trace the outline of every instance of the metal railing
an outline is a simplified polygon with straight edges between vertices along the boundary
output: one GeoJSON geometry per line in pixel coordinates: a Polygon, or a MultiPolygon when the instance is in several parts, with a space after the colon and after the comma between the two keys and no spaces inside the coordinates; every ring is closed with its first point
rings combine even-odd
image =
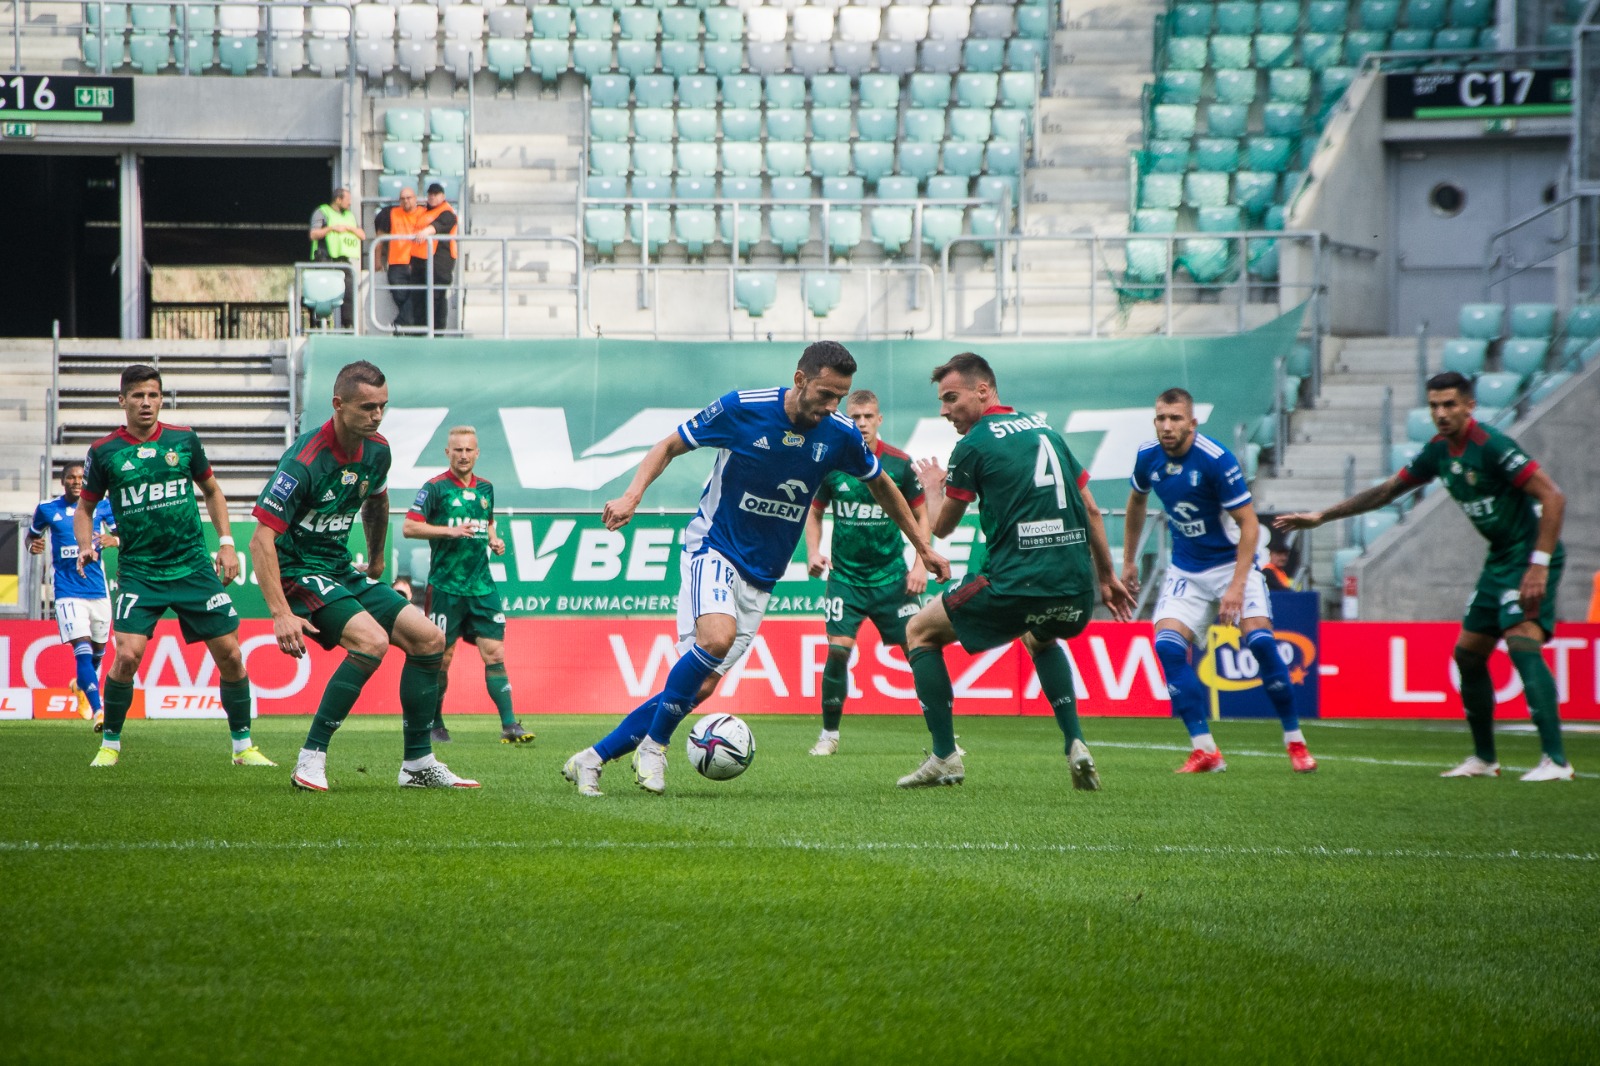
{"type": "MultiPolygon", "coordinates": [[[[430,336],[445,334],[497,335],[503,338],[524,335],[511,329],[513,299],[520,303],[535,294],[561,294],[570,298],[576,336],[584,305],[585,282],[582,245],[576,238],[562,235],[511,237],[476,235],[438,235],[422,238],[393,234],[375,237],[370,254],[379,262],[387,261],[387,245],[397,241],[427,240],[437,251],[429,256],[423,278],[406,285],[391,285],[383,275],[373,274],[361,300],[363,327],[368,332],[392,332],[397,335],[430,336]],[[513,275],[531,273],[520,268],[518,256],[533,248],[557,248],[571,252],[571,283],[516,280],[513,275]],[[392,309],[383,310],[378,303],[378,294],[407,293],[423,302],[426,313],[421,325],[396,325],[392,309]],[[453,278],[437,285],[432,274],[438,253],[437,245],[453,241],[458,247],[453,278]],[[434,300],[428,297],[442,287],[455,295],[458,323],[455,328],[435,320],[434,300]],[[470,304],[475,309],[498,307],[499,331],[466,330],[464,322],[470,304]],[[469,275],[486,270],[498,277],[499,281],[471,281],[469,275]],[[483,298],[481,303],[472,300],[474,293],[483,298]],[[480,258],[487,250],[488,262],[480,258]]],[[[547,269],[532,273],[552,273],[547,269]]]]}
{"type": "MultiPolygon", "coordinates": [[[[307,306],[304,302],[304,276],[307,272],[322,271],[340,271],[349,274],[357,294],[356,306],[360,305],[360,272],[355,264],[339,260],[293,263],[293,276],[287,300],[287,311],[290,338],[298,337],[306,332],[324,332],[353,333],[360,332],[354,322],[337,327],[318,328],[313,325],[309,331],[303,326],[307,306]]],[[[330,314],[328,321],[333,321],[330,314]]]]}

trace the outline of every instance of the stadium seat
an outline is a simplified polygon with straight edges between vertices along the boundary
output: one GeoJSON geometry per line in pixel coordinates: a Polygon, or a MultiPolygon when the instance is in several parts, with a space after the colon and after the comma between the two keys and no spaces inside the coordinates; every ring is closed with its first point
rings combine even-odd
{"type": "Polygon", "coordinates": [[[1514,372],[1525,377],[1543,370],[1550,345],[1549,339],[1541,338],[1514,338],[1504,342],[1501,349],[1500,360],[1503,370],[1514,372]]]}
{"type": "Polygon", "coordinates": [[[1045,47],[1041,40],[1020,37],[1011,39],[1007,44],[1005,64],[1008,71],[1035,74],[1042,72],[1045,64],[1045,47]]]}
{"type": "Polygon", "coordinates": [[[1252,67],[1252,39],[1247,36],[1214,35],[1209,39],[1210,47],[1210,66],[1216,70],[1242,70],[1252,67]]]}
{"type": "MultiPolygon", "coordinates": [[[[327,39],[314,36],[306,40],[308,67],[321,77],[332,77],[341,75],[348,69],[349,51],[347,42],[342,39],[327,39]]],[[[213,49],[212,39],[208,35],[191,42],[209,55],[213,49]]],[[[457,72],[458,79],[470,76],[471,71],[457,72]]],[[[348,9],[338,8],[334,5],[329,5],[342,12],[348,17],[348,9]]],[[[314,8],[312,12],[313,18],[322,11],[314,8]]],[[[191,50],[191,59],[197,53],[191,50]]]]}
{"type": "Polygon", "coordinates": [[[1003,41],[1011,38],[1016,31],[1013,5],[1006,3],[989,3],[976,5],[972,9],[972,20],[971,24],[973,37],[1003,41]]]}
{"type": "MultiPolygon", "coordinates": [[[[722,162],[721,172],[727,176],[735,177],[758,178],[762,172],[762,146],[756,141],[732,141],[725,139],[720,147],[722,162]]],[[[724,124],[726,129],[727,120],[733,117],[732,113],[724,111],[724,124]]]]}
{"type": "Polygon", "coordinates": [[[218,43],[218,65],[233,75],[242,76],[252,73],[260,64],[259,43],[255,37],[220,37],[218,43]]]}
{"type": "Polygon", "coordinates": [[[1004,68],[1005,51],[1003,43],[997,40],[978,37],[973,37],[966,40],[961,46],[960,69],[972,72],[999,74],[1004,68]]]}
{"type": "Polygon", "coordinates": [[[1348,26],[1349,14],[1348,0],[1315,0],[1306,6],[1306,27],[1309,33],[1343,33],[1348,26]]]}
{"type": "Polygon", "coordinates": [[[724,178],[724,197],[740,199],[738,210],[725,206],[720,213],[719,230],[723,242],[736,250],[737,255],[742,258],[748,258],[754,244],[760,241],[762,236],[761,213],[753,201],[760,196],[759,183],[755,181],[748,197],[738,191],[739,184],[750,179],[733,179],[731,190],[729,180],[724,178]]]}
{"type": "MultiPolygon", "coordinates": [[[[673,182],[672,194],[675,199],[684,200],[713,200],[717,194],[717,183],[714,176],[683,174],[684,167],[680,164],[680,176],[673,182]]],[[[709,148],[714,163],[716,150],[714,145],[709,146],[691,145],[697,149],[703,147],[709,148]]],[[[679,144],[680,153],[685,146],[679,144]]],[[[714,175],[715,165],[710,168],[714,175]]]]}
{"type": "Polygon", "coordinates": [[[719,128],[717,111],[711,109],[692,107],[682,107],[676,111],[676,122],[679,139],[686,142],[703,143],[715,142],[719,128]]]}
{"type": "Polygon", "coordinates": [[[845,177],[852,173],[850,146],[847,140],[831,141],[813,140],[810,146],[810,162],[811,172],[818,177],[825,178],[845,177]]]}
{"type": "Polygon", "coordinates": [[[1152,136],[1159,139],[1180,139],[1187,140],[1195,136],[1197,108],[1191,105],[1159,104],[1152,109],[1152,121],[1151,128],[1152,136]]]}
{"type": "MultiPolygon", "coordinates": [[[[545,4],[532,7],[532,35],[535,39],[566,40],[572,36],[574,14],[569,7],[552,4],[545,4]]],[[[443,16],[447,27],[451,22],[453,17],[458,19],[462,16],[453,16],[452,13],[470,5],[457,4],[444,8],[443,16]]],[[[605,18],[604,12],[597,10],[594,15],[586,15],[585,18],[605,18]]],[[[484,20],[480,13],[478,21],[484,20]]]]}
{"type": "Polygon", "coordinates": [[[807,307],[816,318],[824,318],[837,308],[842,298],[843,277],[840,273],[824,272],[809,272],[805,275],[803,286],[807,307]]]}
{"type": "Polygon", "coordinates": [[[1270,102],[1306,105],[1311,98],[1311,71],[1302,68],[1271,70],[1268,76],[1268,94],[1270,102]]]}
{"type": "Polygon", "coordinates": [[[1411,442],[1418,443],[1425,443],[1433,438],[1436,434],[1434,424],[1428,407],[1415,407],[1407,410],[1406,421],[1406,439],[1411,442]]]}
{"type": "Polygon", "coordinates": [[[1526,303],[1515,305],[1511,311],[1511,336],[1515,338],[1549,338],[1555,334],[1556,308],[1554,304],[1542,303],[1526,303]]]}
{"type": "Polygon", "coordinates": [[[147,75],[155,75],[172,63],[172,47],[170,39],[166,33],[144,32],[136,32],[130,38],[128,46],[128,62],[141,73],[147,75]]]}
{"type": "Polygon", "coordinates": [[[1208,37],[1212,30],[1214,15],[1214,5],[1207,3],[1183,3],[1175,6],[1169,14],[1169,26],[1173,36],[1183,38],[1197,37],[1202,38],[1208,37]]]}
{"type": "Polygon", "coordinates": [[[1475,383],[1476,396],[1479,404],[1488,407],[1509,407],[1514,403],[1522,385],[1523,375],[1511,372],[1486,372],[1479,375],[1475,383]]]}
{"type": "Polygon", "coordinates": [[[1515,408],[1490,406],[1486,404],[1479,404],[1474,413],[1475,419],[1481,424],[1503,429],[1515,420],[1515,408]]]}
{"type": "Polygon", "coordinates": [[[969,72],[956,75],[954,84],[956,104],[960,107],[992,109],[999,103],[999,79],[997,74],[973,73],[969,72]]]}
{"type": "Polygon", "coordinates": [[[630,135],[630,110],[625,108],[604,108],[596,107],[589,110],[589,133],[592,141],[607,142],[626,142],[630,135]]]}
{"type": "MultiPolygon", "coordinates": [[[[310,310],[314,319],[328,319],[343,303],[345,290],[345,271],[329,269],[307,269],[300,273],[301,297],[303,305],[310,310]]],[[[245,40],[238,37],[230,40],[245,40]]],[[[256,43],[252,38],[249,43],[256,43]]]]}
{"type": "Polygon", "coordinates": [[[1222,173],[1210,173],[1193,171],[1183,176],[1183,203],[1187,206],[1198,208],[1224,206],[1229,202],[1230,175],[1222,173]]]}
{"type": "Polygon", "coordinates": [[[945,111],[930,109],[914,109],[906,113],[904,120],[904,135],[906,140],[918,143],[938,143],[944,140],[946,124],[945,111]]]}
{"type": "Polygon", "coordinates": [[[1360,0],[1357,13],[1359,27],[1364,30],[1375,30],[1392,31],[1398,27],[1401,4],[1400,0],[1360,0]]]}
{"type": "Polygon", "coordinates": [[[385,141],[381,149],[381,159],[383,172],[392,174],[415,175],[421,171],[421,148],[419,143],[408,141],[385,141]]]}
{"type": "Polygon", "coordinates": [[[1256,3],[1237,0],[1225,0],[1215,6],[1215,33],[1225,35],[1249,35],[1256,32],[1258,21],[1258,7],[1256,3]]]}
{"type": "Polygon", "coordinates": [[[641,108],[670,108],[674,106],[677,77],[665,74],[647,74],[632,80],[632,89],[635,105],[641,108]]]}
{"type": "Polygon", "coordinates": [[[1360,67],[1366,55],[1371,53],[1385,51],[1388,47],[1390,32],[1385,31],[1362,30],[1348,33],[1345,38],[1345,61],[1349,66],[1360,67]]]}
{"type": "Polygon", "coordinates": [[[577,39],[572,43],[571,67],[590,81],[604,74],[611,73],[616,67],[613,47],[610,40],[577,39]]]}
{"type": "Polygon", "coordinates": [[[702,19],[700,10],[689,6],[671,6],[660,9],[660,21],[661,37],[664,42],[698,42],[702,31],[702,19]]]}
{"type": "Polygon", "coordinates": [[[911,75],[909,83],[909,100],[911,108],[934,109],[942,110],[950,105],[951,89],[951,77],[947,74],[921,72],[911,75]]]}
{"type": "Polygon", "coordinates": [[[986,108],[966,108],[958,107],[950,110],[948,114],[948,131],[950,139],[975,143],[986,142],[992,134],[993,122],[991,110],[986,108]]]}
{"type": "Polygon", "coordinates": [[[590,175],[585,178],[585,195],[591,199],[609,199],[626,200],[629,194],[628,180],[624,177],[590,175]]]}
{"type": "Polygon", "coordinates": [[[902,142],[897,153],[897,172],[924,181],[938,171],[940,151],[937,145],[920,144],[912,142],[902,142]]]}
{"type": "Polygon", "coordinates": [[[1495,16],[1496,0],[1451,0],[1448,20],[1450,25],[1480,29],[1489,26],[1495,16]]]}
{"type": "Polygon", "coordinates": [[[1459,330],[1462,337],[1487,341],[1497,341],[1503,334],[1504,305],[1498,304],[1480,303],[1463,305],[1459,315],[1459,330]]]}
{"type": "Polygon", "coordinates": [[[1462,51],[1475,49],[1478,33],[1477,29],[1469,27],[1448,27],[1437,30],[1434,40],[1434,49],[1444,51],[1462,51]]]}
{"type": "MultiPolygon", "coordinates": [[[[710,179],[714,178],[718,171],[718,155],[717,146],[709,141],[702,142],[680,141],[676,146],[676,171],[681,180],[685,178],[710,179]]],[[[695,113],[696,118],[715,118],[709,113],[695,113]]],[[[680,120],[691,117],[688,112],[680,113],[680,120]]]]}
{"type": "Polygon", "coordinates": [[[1006,71],[1000,75],[1000,105],[1007,108],[1024,110],[1031,115],[1037,102],[1039,90],[1039,77],[1031,72],[1006,71]]]}
{"type": "Polygon", "coordinates": [[[1196,104],[1201,100],[1202,74],[1194,71],[1167,71],[1160,74],[1157,81],[1155,95],[1156,102],[1160,104],[1196,104]]]}
{"type": "Polygon", "coordinates": [[[1238,170],[1240,162],[1239,141],[1230,138],[1202,137],[1193,141],[1193,169],[1198,171],[1215,172],[1228,174],[1238,170]]]}
{"type": "Polygon", "coordinates": [[[585,241],[594,246],[598,255],[605,258],[614,258],[616,245],[626,238],[626,213],[621,207],[590,207],[584,211],[584,229],[585,241]]]}
{"type": "Polygon", "coordinates": [[[1408,29],[1397,30],[1390,35],[1389,50],[1396,52],[1416,52],[1427,51],[1433,47],[1434,30],[1408,29]]]}
{"type": "Polygon", "coordinates": [[[1412,441],[1391,443],[1388,461],[1388,472],[1392,474],[1405,468],[1420,453],[1423,444],[1412,441]]]}
{"type": "Polygon", "coordinates": [[[894,170],[894,143],[890,141],[874,142],[859,140],[852,145],[852,155],[855,172],[863,177],[867,184],[876,185],[881,178],[894,170]]]}
{"type": "Polygon", "coordinates": [[[671,239],[672,229],[672,212],[666,207],[652,204],[648,208],[643,206],[634,207],[629,210],[629,237],[632,243],[641,246],[651,258],[658,254],[661,245],[671,239]]]}
{"type": "MultiPolygon", "coordinates": [[[[1231,281],[1237,274],[1237,241],[1224,238],[1190,238],[1179,242],[1177,261],[1198,284],[1213,284],[1231,281]]],[[[1199,229],[1203,232],[1227,232],[1242,229],[1240,210],[1234,206],[1201,207],[1197,215],[1199,229]]]]}
{"type": "Polygon", "coordinates": [[[501,85],[509,84],[514,81],[515,77],[527,68],[529,51],[524,42],[517,40],[489,39],[487,46],[485,64],[496,76],[501,85]]]}
{"type": "Polygon", "coordinates": [[[1229,105],[1247,106],[1255,100],[1257,93],[1257,76],[1255,70],[1225,70],[1216,72],[1213,77],[1213,90],[1216,102],[1229,105]]]}
{"type": "Polygon", "coordinates": [[[1553,373],[1542,375],[1529,393],[1528,401],[1530,406],[1534,406],[1546,400],[1570,380],[1573,376],[1571,372],[1559,371],[1553,373]]]}
{"type": "Polygon", "coordinates": [[[736,305],[753,318],[760,318],[771,308],[776,298],[777,273],[742,270],[735,273],[734,288],[736,305]]]}
{"type": "Polygon", "coordinates": [[[618,35],[621,40],[655,42],[661,37],[661,14],[656,8],[649,6],[625,6],[617,9],[618,35]]]}
{"type": "Polygon", "coordinates": [[[1342,63],[1345,44],[1343,34],[1306,33],[1300,38],[1301,61],[1305,67],[1314,71],[1320,71],[1342,63]]]}
{"type": "Polygon", "coordinates": [[[709,207],[678,206],[673,214],[673,231],[675,241],[684,247],[687,256],[693,259],[703,258],[707,246],[716,242],[716,212],[709,207]]]}
{"type": "Polygon", "coordinates": [[[1260,5],[1258,27],[1261,32],[1273,34],[1294,34],[1299,31],[1301,18],[1301,4],[1279,0],[1264,3],[1260,5]]]}
{"type": "MultiPolygon", "coordinates": [[[[853,126],[851,111],[846,107],[814,107],[810,113],[810,118],[812,137],[817,140],[834,142],[847,141],[851,138],[853,126]]],[[[863,130],[863,137],[868,136],[863,130]]]]}
{"type": "Polygon", "coordinates": [[[1600,305],[1582,304],[1572,308],[1565,318],[1564,331],[1568,338],[1593,338],[1600,337],[1600,305]]]}
{"type": "Polygon", "coordinates": [[[775,141],[769,140],[766,144],[766,171],[770,176],[785,177],[798,177],[806,174],[808,166],[806,144],[802,141],[775,141]]]}
{"type": "Polygon", "coordinates": [[[745,34],[745,26],[744,13],[739,7],[708,7],[702,13],[705,26],[705,36],[708,41],[732,43],[743,41],[745,34]]]}
{"type": "Polygon", "coordinates": [[[1253,224],[1259,222],[1275,202],[1278,190],[1278,178],[1276,174],[1242,171],[1235,175],[1233,187],[1233,203],[1239,206],[1248,220],[1253,224]]]}
{"type": "Polygon", "coordinates": [[[1203,38],[1174,38],[1167,41],[1165,51],[1165,67],[1170,70],[1204,71],[1207,67],[1208,49],[1208,40],[1203,38]]]}
{"type": "Polygon", "coordinates": [[[1305,111],[1301,105],[1292,103],[1268,103],[1263,107],[1262,118],[1263,130],[1267,136],[1297,138],[1306,132],[1309,125],[1305,111]]]}
{"type": "Polygon", "coordinates": [[[1160,173],[1142,175],[1139,204],[1144,208],[1155,208],[1176,209],[1182,205],[1183,175],[1160,173]]]}
{"type": "Polygon", "coordinates": [[[718,83],[715,77],[701,74],[682,76],[677,79],[677,96],[680,106],[686,108],[716,108],[719,97],[718,83]]]}
{"type": "Polygon", "coordinates": [[[920,71],[954,74],[962,68],[962,45],[958,41],[929,39],[920,44],[917,66],[920,71]]]}
{"type": "Polygon", "coordinates": [[[780,141],[802,141],[806,139],[808,122],[807,114],[802,108],[783,108],[770,106],[766,112],[766,135],[769,140],[780,141]]]}
{"type": "Polygon", "coordinates": [[[1248,138],[1245,159],[1246,168],[1253,171],[1272,173],[1282,173],[1288,169],[1294,149],[1293,140],[1284,137],[1257,136],[1248,138]]]}
{"type": "MultiPolygon", "coordinates": [[[[130,17],[132,29],[137,32],[166,34],[173,26],[173,8],[167,4],[131,4],[125,14],[130,17]]],[[[107,19],[108,26],[117,20],[108,14],[107,19]]],[[[86,7],[85,11],[92,10],[86,7]]]]}
{"type": "Polygon", "coordinates": [[[802,247],[812,239],[811,212],[807,206],[774,206],[768,210],[767,228],[770,240],[777,245],[781,255],[787,259],[796,259],[802,247]]]}
{"type": "Polygon", "coordinates": [[[673,141],[676,135],[675,118],[673,111],[669,108],[647,107],[638,106],[633,109],[634,139],[638,141],[664,143],[673,141]]]}
{"type": "Polygon", "coordinates": [[[1255,35],[1254,44],[1255,65],[1259,68],[1269,70],[1293,65],[1296,59],[1295,52],[1296,37],[1288,34],[1271,34],[1263,33],[1255,35]]]}
{"type": "Polygon", "coordinates": [[[1408,27],[1419,29],[1438,30],[1448,23],[1448,0],[1407,0],[1404,21],[1408,27]]]}
{"type": "Polygon", "coordinates": [[[1248,129],[1250,109],[1248,105],[1213,103],[1207,108],[1206,117],[1207,135],[1212,138],[1229,138],[1235,140],[1244,137],[1248,129]]]}
{"type": "Polygon", "coordinates": [[[562,74],[572,67],[570,47],[567,41],[563,40],[535,40],[529,42],[530,69],[538,76],[545,87],[555,86],[562,74]]]}
{"type": "Polygon", "coordinates": [[[436,173],[459,176],[465,174],[467,167],[463,143],[435,141],[428,146],[429,170],[436,173]]]}
{"type": "Polygon", "coordinates": [[[591,107],[627,108],[631,101],[631,80],[625,76],[613,74],[605,74],[592,79],[589,85],[591,107]]]}
{"type": "Polygon", "coordinates": [[[961,141],[949,140],[944,142],[941,152],[941,168],[943,173],[969,179],[977,176],[984,168],[985,146],[961,141]]]}
{"type": "Polygon", "coordinates": [[[631,155],[627,144],[591,143],[589,150],[589,174],[612,177],[625,177],[629,174],[631,155]]]}
{"type": "Polygon", "coordinates": [[[1482,372],[1485,367],[1488,341],[1482,339],[1466,338],[1447,339],[1443,346],[1441,367],[1446,371],[1453,371],[1471,376],[1482,372]]]}

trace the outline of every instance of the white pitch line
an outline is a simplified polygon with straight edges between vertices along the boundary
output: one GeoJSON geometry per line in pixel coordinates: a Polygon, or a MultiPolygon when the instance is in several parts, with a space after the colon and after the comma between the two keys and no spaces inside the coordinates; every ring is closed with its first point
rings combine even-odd
{"type": "MultiPolygon", "coordinates": [[[[1361,756],[1343,755],[1326,755],[1319,752],[1315,755],[1318,761],[1358,763],[1368,765],[1441,770],[1449,768],[1449,764],[1418,761],[1382,759],[1361,756]]],[[[1096,741],[1092,747],[1161,751],[1184,753],[1191,751],[1190,747],[1179,745],[1105,741],[1096,741]]],[[[1265,751],[1230,748],[1224,753],[1226,757],[1243,756],[1254,757],[1285,758],[1284,751],[1265,751]]],[[[1502,764],[1502,770],[1508,774],[1522,773],[1533,767],[1514,767],[1502,764]]],[[[1600,779],[1600,774],[1577,772],[1579,778],[1600,779]]]]}
{"type": "Polygon", "coordinates": [[[291,852],[322,852],[409,849],[432,851],[698,851],[792,851],[845,853],[909,852],[954,853],[1189,855],[1209,857],[1245,857],[1331,859],[1353,858],[1472,862],[1497,861],[1600,862],[1600,853],[1508,850],[1496,852],[1455,852],[1431,849],[1380,849],[1320,846],[1292,847],[1225,845],[1085,843],[1027,844],[1008,842],[835,842],[782,839],[769,843],[734,841],[622,841],[600,840],[493,841],[348,841],[338,839],[321,841],[260,842],[256,841],[192,840],[100,842],[46,841],[0,841],[0,853],[21,855],[91,853],[242,851],[291,852]]]}

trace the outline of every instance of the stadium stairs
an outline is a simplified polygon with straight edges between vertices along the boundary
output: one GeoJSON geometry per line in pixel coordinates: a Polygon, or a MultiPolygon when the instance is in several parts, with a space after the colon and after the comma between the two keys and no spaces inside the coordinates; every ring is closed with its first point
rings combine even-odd
{"type": "Polygon", "coordinates": [[[38,487],[41,458],[44,452],[47,396],[51,383],[49,341],[0,339],[0,513],[30,514],[40,498],[38,487]]]}

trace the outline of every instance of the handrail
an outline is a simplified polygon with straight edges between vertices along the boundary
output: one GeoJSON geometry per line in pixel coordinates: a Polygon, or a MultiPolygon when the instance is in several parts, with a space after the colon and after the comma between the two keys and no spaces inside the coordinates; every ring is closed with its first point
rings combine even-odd
{"type": "MultiPolygon", "coordinates": [[[[297,262],[293,264],[293,277],[288,296],[289,337],[293,339],[301,335],[300,324],[303,311],[303,273],[312,270],[339,270],[352,275],[352,285],[360,279],[357,265],[343,260],[327,260],[312,262],[297,262]]],[[[350,323],[337,329],[317,330],[313,332],[357,333],[357,323],[350,323]]]]}
{"type": "MultiPolygon", "coordinates": [[[[426,240],[435,248],[442,242],[453,242],[461,246],[455,276],[442,286],[458,294],[458,309],[464,311],[467,296],[474,292],[498,291],[500,307],[500,338],[513,337],[509,326],[511,293],[562,292],[572,294],[575,322],[581,318],[585,291],[582,245],[577,238],[564,235],[498,236],[457,234],[419,236],[386,234],[378,236],[372,241],[375,258],[386,262],[387,254],[376,254],[385,244],[396,241],[426,240]],[[511,249],[513,245],[557,246],[570,249],[573,254],[573,282],[569,284],[513,284],[510,277],[511,249]],[[497,250],[496,264],[500,279],[499,283],[471,283],[465,268],[466,251],[473,246],[488,246],[497,250]]],[[[391,332],[400,336],[465,335],[469,333],[463,326],[448,330],[447,323],[433,322],[433,300],[423,299],[428,319],[420,326],[398,326],[379,317],[377,292],[409,291],[424,297],[435,288],[432,269],[437,255],[429,254],[424,280],[407,285],[374,284],[368,287],[363,319],[366,332],[391,332]]]]}
{"type": "MultiPolygon", "coordinates": [[[[1582,247],[1584,242],[1582,216],[1586,203],[1594,210],[1600,210],[1600,195],[1592,193],[1572,193],[1495,231],[1485,244],[1483,275],[1483,299],[1492,301],[1494,288],[1506,284],[1523,273],[1544,265],[1559,256],[1582,247]],[[1551,246],[1543,257],[1524,262],[1515,258],[1508,246],[1510,239],[1519,231],[1532,226],[1556,212],[1565,212],[1565,232],[1547,240],[1551,246]]],[[[1566,306],[1572,303],[1580,281],[1574,272],[1566,291],[1558,294],[1558,302],[1566,306]]]]}

